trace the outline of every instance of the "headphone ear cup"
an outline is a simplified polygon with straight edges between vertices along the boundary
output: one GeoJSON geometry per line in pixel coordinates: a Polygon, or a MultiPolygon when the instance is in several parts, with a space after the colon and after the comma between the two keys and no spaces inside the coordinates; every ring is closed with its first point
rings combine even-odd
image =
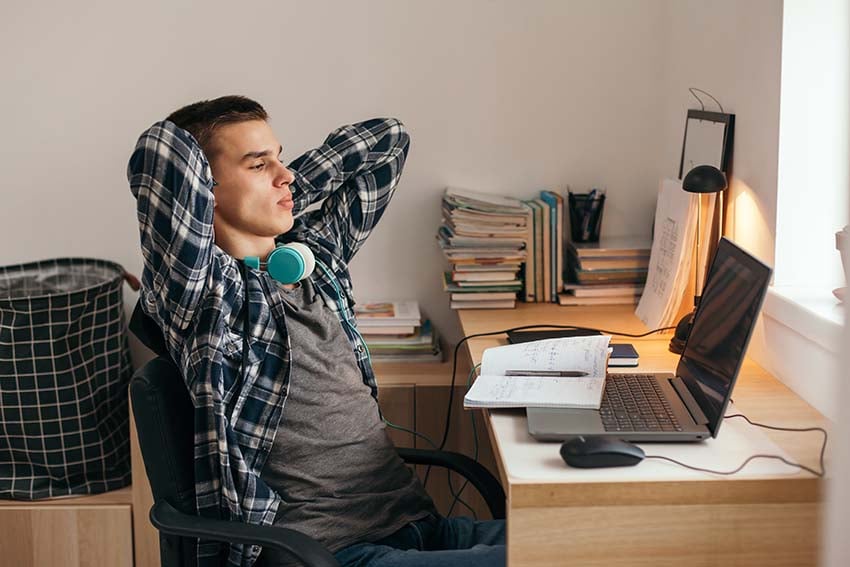
{"type": "Polygon", "coordinates": [[[272,278],[283,284],[293,284],[309,276],[315,267],[315,258],[311,250],[301,243],[289,243],[274,249],[267,259],[267,271],[272,278]]]}
{"type": "Polygon", "coordinates": [[[284,245],[284,248],[288,248],[300,254],[301,258],[304,263],[304,273],[300,279],[305,279],[311,275],[315,268],[316,262],[315,257],[311,249],[302,243],[297,242],[293,242],[284,245]]]}

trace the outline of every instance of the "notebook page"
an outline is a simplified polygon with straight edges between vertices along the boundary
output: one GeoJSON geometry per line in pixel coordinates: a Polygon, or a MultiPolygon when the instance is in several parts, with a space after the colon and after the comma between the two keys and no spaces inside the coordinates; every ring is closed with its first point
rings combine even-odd
{"type": "Polygon", "coordinates": [[[599,408],[604,387],[604,378],[594,377],[541,377],[482,375],[477,377],[474,384],[464,398],[464,406],[468,408],[479,407],[554,407],[599,408]]]}
{"type": "Polygon", "coordinates": [[[482,355],[481,375],[504,375],[506,370],[573,370],[587,372],[589,377],[604,378],[606,374],[610,335],[598,335],[594,336],[565,337],[487,348],[482,355]]]}

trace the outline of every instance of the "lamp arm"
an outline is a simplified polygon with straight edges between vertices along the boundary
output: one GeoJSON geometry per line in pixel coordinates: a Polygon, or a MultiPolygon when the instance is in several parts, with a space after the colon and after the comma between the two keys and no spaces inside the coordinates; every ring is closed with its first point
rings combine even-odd
{"type": "Polygon", "coordinates": [[[694,308],[698,305],[700,296],[701,296],[702,283],[700,276],[703,271],[700,251],[701,231],[702,201],[703,195],[699,193],[697,194],[698,204],[698,209],[696,233],[696,252],[695,275],[694,302],[694,308]]]}

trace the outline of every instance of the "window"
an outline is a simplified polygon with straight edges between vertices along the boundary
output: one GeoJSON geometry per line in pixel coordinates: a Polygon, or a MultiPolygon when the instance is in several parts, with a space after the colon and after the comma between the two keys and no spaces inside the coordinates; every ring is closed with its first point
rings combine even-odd
{"type": "Polygon", "coordinates": [[[808,293],[831,297],[831,289],[845,285],[839,255],[835,247],[835,233],[848,223],[848,168],[850,117],[848,106],[850,99],[850,42],[848,38],[849,4],[842,0],[811,2],[804,0],[785,0],[783,21],[778,184],[776,229],[775,286],[782,288],[806,289],[808,293]]]}
{"type": "Polygon", "coordinates": [[[845,286],[840,257],[835,247],[835,233],[848,223],[848,156],[850,152],[850,49],[850,6],[843,0],[808,2],[804,0],[785,0],[783,15],[776,234],[774,286],[770,291],[764,305],[766,343],[764,352],[755,358],[781,380],[820,411],[833,419],[838,415],[839,355],[843,351],[844,307],[832,296],[832,289],[845,286]]]}

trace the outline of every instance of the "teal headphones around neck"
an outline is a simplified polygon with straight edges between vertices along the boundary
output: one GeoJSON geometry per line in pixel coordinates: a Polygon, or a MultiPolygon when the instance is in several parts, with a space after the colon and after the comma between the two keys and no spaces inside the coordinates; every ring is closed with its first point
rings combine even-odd
{"type": "MultiPolygon", "coordinates": [[[[313,253],[305,244],[293,242],[277,246],[268,256],[266,262],[260,262],[259,257],[255,256],[245,257],[240,265],[243,281],[247,281],[246,266],[258,270],[264,270],[276,281],[283,284],[293,284],[310,276],[317,264],[333,286],[336,293],[340,313],[345,314],[345,309],[343,303],[343,294],[333,273],[320,260],[316,259],[313,253]]],[[[248,323],[249,315],[244,319],[243,368],[247,367],[247,354],[248,350],[247,339],[249,335],[248,323]]],[[[348,318],[343,315],[344,321],[360,339],[368,357],[371,359],[366,343],[354,324],[348,318]]],[[[245,287],[245,299],[246,305],[250,310],[250,304],[247,285],[245,287]]]]}
{"type": "Polygon", "coordinates": [[[249,256],[244,258],[245,265],[254,269],[264,269],[275,280],[283,284],[293,284],[310,276],[315,268],[316,262],[315,256],[309,248],[301,243],[294,242],[277,246],[268,256],[266,262],[260,262],[259,257],[249,256]]]}
{"type": "MultiPolygon", "coordinates": [[[[261,262],[258,256],[248,256],[238,265],[244,282],[248,282],[248,277],[246,267],[266,271],[272,279],[283,284],[294,284],[310,276],[317,265],[321,268],[325,276],[333,286],[337,296],[337,304],[343,320],[360,340],[362,348],[371,364],[371,355],[365,340],[347,315],[343,300],[343,293],[333,273],[326,265],[316,258],[312,251],[304,244],[295,242],[279,245],[268,255],[266,262],[261,262]]],[[[245,286],[245,315],[243,320],[242,371],[243,377],[248,366],[250,305],[250,300],[247,283],[245,286]]]]}

